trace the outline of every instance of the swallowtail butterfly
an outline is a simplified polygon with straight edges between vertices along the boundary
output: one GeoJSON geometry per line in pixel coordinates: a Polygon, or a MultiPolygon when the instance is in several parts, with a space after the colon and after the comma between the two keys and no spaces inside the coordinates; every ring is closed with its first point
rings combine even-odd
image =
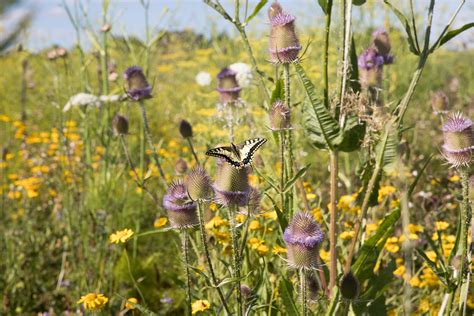
{"type": "Polygon", "coordinates": [[[256,138],[247,140],[240,144],[236,145],[231,142],[231,146],[219,147],[206,151],[206,155],[221,158],[225,160],[229,164],[235,168],[240,169],[247,166],[251,163],[254,153],[268,140],[264,138],[256,138]]]}

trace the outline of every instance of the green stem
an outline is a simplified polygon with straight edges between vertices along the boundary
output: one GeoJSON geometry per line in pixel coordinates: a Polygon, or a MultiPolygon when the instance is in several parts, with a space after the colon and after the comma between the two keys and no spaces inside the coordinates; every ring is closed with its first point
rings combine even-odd
{"type": "Polygon", "coordinates": [[[241,274],[240,267],[240,261],[238,241],[239,239],[236,220],[235,215],[237,206],[233,205],[229,205],[228,210],[228,214],[230,223],[230,227],[232,250],[232,277],[236,279],[237,300],[238,314],[239,316],[243,315],[241,294],[240,283],[241,274]]]}
{"type": "Polygon", "coordinates": [[[329,292],[333,295],[333,290],[336,286],[337,268],[337,254],[336,250],[337,240],[337,227],[336,223],[337,219],[337,191],[338,169],[338,151],[331,151],[330,154],[330,221],[329,235],[330,243],[330,266],[329,270],[330,274],[329,287],[329,292]]]}
{"type": "Polygon", "coordinates": [[[308,315],[307,292],[306,279],[304,267],[302,270],[301,268],[299,272],[300,276],[300,292],[302,308],[302,315],[304,316],[308,315]]]}
{"type": "MultiPolygon", "coordinates": [[[[287,136],[286,151],[287,154],[286,169],[288,179],[291,179],[293,176],[293,164],[294,160],[293,147],[293,141],[292,130],[290,129],[286,131],[287,136]]],[[[286,62],[283,66],[284,91],[285,93],[285,103],[291,113],[291,93],[290,64],[286,62]]],[[[288,205],[289,209],[287,210],[290,217],[293,216],[294,188],[286,193],[286,201],[288,205]]]]}
{"type": "MultiPolygon", "coordinates": [[[[207,264],[211,277],[214,286],[218,286],[218,281],[214,270],[210,254],[209,252],[207,236],[205,228],[204,218],[203,217],[202,202],[198,200],[197,208],[198,206],[198,212],[200,232],[201,239],[203,246],[207,264]]],[[[216,287],[219,297],[228,315],[232,314],[231,313],[220,287],[216,287]]]]}
{"type": "MultiPolygon", "coordinates": [[[[469,229],[471,225],[471,219],[472,215],[469,202],[469,177],[467,168],[460,171],[461,176],[462,186],[461,223],[461,234],[460,232],[461,239],[460,248],[458,254],[461,258],[461,264],[459,273],[458,278],[458,282],[457,287],[461,288],[460,293],[459,307],[459,311],[461,315],[465,315],[469,288],[469,284],[466,282],[464,282],[464,278],[466,269],[466,264],[472,261],[470,256],[468,256],[469,251],[468,250],[468,241],[469,229]]],[[[469,276],[466,278],[469,279],[469,276]]]]}
{"type": "Polygon", "coordinates": [[[187,137],[186,139],[187,139],[190,149],[195,160],[197,165],[200,165],[200,163],[197,155],[194,148],[191,137],[187,137]]]}
{"type": "Polygon", "coordinates": [[[324,87],[324,102],[325,106],[329,109],[329,87],[328,72],[329,64],[328,60],[329,52],[330,33],[331,19],[331,14],[332,10],[333,0],[327,0],[327,12],[325,16],[325,32],[324,55],[323,77],[324,87]]]}
{"type": "Polygon", "coordinates": [[[191,281],[190,272],[189,265],[190,267],[189,252],[189,237],[188,232],[185,228],[181,230],[182,246],[182,252],[184,264],[186,286],[187,308],[188,314],[191,315],[191,310],[192,312],[191,305],[192,300],[191,291],[191,281]]]}
{"type": "Polygon", "coordinates": [[[124,246],[124,254],[126,259],[128,272],[130,278],[135,288],[139,294],[141,298],[144,305],[146,305],[145,297],[144,297],[142,292],[139,287],[138,284],[135,279],[132,272],[131,267],[130,260],[127,251],[124,246]]]}

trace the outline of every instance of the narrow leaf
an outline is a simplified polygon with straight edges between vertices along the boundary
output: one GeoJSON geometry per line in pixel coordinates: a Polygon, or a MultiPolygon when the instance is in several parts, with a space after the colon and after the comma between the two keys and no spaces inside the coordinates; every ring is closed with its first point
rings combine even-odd
{"type": "Polygon", "coordinates": [[[304,176],[304,175],[310,166],[312,164],[309,164],[299,170],[285,185],[283,191],[284,193],[288,191],[291,187],[292,188],[295,183],[300,177],[304,176]]]}
{"type": "Polygon", "coordinates": [[[328,13],[328,0],[318,0],[318,3],[325,15],[329,14],[328,13]]]}
{"type": "Polygon", "coordinates": [[[268,1],[269,0],[260,0],[260,1],[255,7],[251,15],[246,19],[245,24],[248,24],[260,11],[265,5],[268,1]]]}
{"type": "Polygon", "coordinates": [[[285,307],[286,315],[293,316],[298,316],[299,312],[297,306],[293,297],[293,293],[295,293],[292,283],[288,280],[286,278],[282,277],[279,288],[280,290],[281,297],[283,304],[285,307]]]}
{"type": "Polygon", "coordinates": [[[393,6],[388,0],[384,0],[384,3],[390,7],[390,8],[394,13],[403,25],[404,28],[406,32],[408,38],[407,38],[409,46],[411,52],[416,55],[420,55],[420,52],[415,44],[412,33],[410,24],[408,20],[403,13],[393,6]]]}
{"type": "Polygon", "coordinates": [[[284,98],[284,84],[282,78],[278,79],[276,83],[275,82],[275,87],[272,93],[270,101],[271,104],[278,100],[283,100],[284,98]]]}
{"type": "Polygon", "coordinates": [[[467,30],[473,27],[474,27],[474,22],[473,22],[466,24],[460,28],[450,31],[444,35],[441,39],[438,47],[442,46],[443,45],[458,35],[467,30]]]}

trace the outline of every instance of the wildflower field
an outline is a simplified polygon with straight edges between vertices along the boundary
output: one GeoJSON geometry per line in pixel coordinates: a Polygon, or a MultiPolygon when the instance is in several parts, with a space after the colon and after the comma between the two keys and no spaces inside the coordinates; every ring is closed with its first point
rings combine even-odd
{"type": "Polygon", "coordinates": [[[0,315],[429,315],[474,315],[474,230],[471,219],[474,196],[474,51],[471,44],[456,46],[458,36],[474,33],[474,22],[454,27],[458,13],[469,9],[462,0],[448,12],[447,24],[439,27],[437,0],[428,0],[414,11],[412,1],[317,0],[308,7],[325,17],[300,27],[295,2],[203,0],[200,5],[215,12],[217,33],[207,37],[195,31],[155,30],[148,6],[156,2],[143,0],[144,40],[114,29],[112,10],[114,0],[102,0],[101,24],[93,24],[79,0],[63,4],[76,33],[77,45],[67,48],[56,46],[35,53],[7,42],[0,47],[0,315]],[[262,34],[252,34],[247,26],[262,23],[262,34]],[[233,35],[218,30],[223,24],[232,27],[233,35]],[[383,19],[372,17],[383,11],[383,19]]]}

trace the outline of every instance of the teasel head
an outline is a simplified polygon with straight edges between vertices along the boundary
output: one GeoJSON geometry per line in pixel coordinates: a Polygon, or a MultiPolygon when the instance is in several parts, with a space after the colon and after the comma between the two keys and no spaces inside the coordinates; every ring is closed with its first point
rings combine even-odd
{"type": "Polygon", "coordinates": [[[392,54],[391,53],[391,45],[388,33],[384,28],[379,28],[372,33],[372,44],[377,51],[379,56],[383,57],[384,63],[385,64],[392,64],[394,59],[392,54]]]}
{"type": "Polygon", "coordinates": [[[320,246],[324,238],[324,234],[319,225],[311,214],[307,212],[298,212],[293,218],[284,232],[284,240],[287,246],[287,253],[289,266],[295,268],[302,269],[300,268],[309,269],[316,268],[318,265],[319,252],[320,246]]]}
{"type": "Polygon", "coordinates": [[[251,190],[248,180],[248,168],[244,168],[238,169],[230,165],[221,159],[217,159],[217,168],[216,179],[213,187],[216,195],[217,202],[225,206],[235,205],[240,206],[244,206],[248,203],[251,190]]]}
{"type": "Polygon", "coordinates": [[[442,91],[437,91],[431,94],[431,105],[435,115],[442,114],[447,114],[449,109],[449,100],[447,95],[442,91]]]}
{"type": "Polygon", "coordinates": [[[291,128],[291,114],[290,110],[287,105],[283,101],[278,100],[273,103],[272,107],[269,113],[270,125],[271,129],[275,131],[285,130],[291,128]]]}
{"type": "Polygon", "coordinates": [[[151,91],[152,89],[148,82],[144,73],[141,67],[136,66],[132,66],[127,69],[124,73],[125,87],[125,91],[128,97],[133,100],[138,101],[146,99],[151,98],[151,91]]]}
{"type": "Polygon", "coordinates": [[[186,138],[190,138],[193,137],[193,133],[192,126],[189,122],[185,120],[181,120],[179,127],[179,131],[182,137],[186,139],[186,138]]]}
{"type": "Polygon", "coordinates": [[[359,72],[360,80],[362,87],[366,89],[370,87],[380,87],[382,82],[384,58],[378,54],[377,50],[373,47],[369,47],[359,56],[358,60],[359,72]]]}
{"type": "Polygon", "coordinates": [[[163,206],[167,211],[170,222],[172,226],[179,229],[193,227],[199,223],[197,212],[197,204],[189,198],[186,186],[181,182],[176,182],[171,184],[163,198],[163,206]]]}
{"type": "Polygon", "coordinates": [[[241,88],[238,84],[237,78],[236,77],[236,73],[230,69],[226,67],[221,70],[221,72],[217,75],[218,81],[218,86],[217,90],[220,95],[220,103],[225,104],[237,101],[239,99],[241,88]]]}
{"type": "Polygon", "coordinates": [[[185,182],[189,198],[193,201],[209,200],[212,196],[213,192],[211,180],[205,170],[201,167],[196,167],[190,172],[186,178],[185,182]]]}
{"type": "Polygon", "coordinates": [[[116,115],[115,115],[112,121],[112,124],[114,132],[117,135],[127,135],[129,130],[129,123],[127,118],[119,114],[118,114],[116,115]]]}
{"type": "Polygon", "coordinates": [[[341,280],[340,284],[340,288],[341,294],[344,299],[350,300],[354,300],[358,298],[360,290],[360,287],[359,282],[352,272],[353,271],[350,271],[344,275],[341,280]]]}
{"type": "Polygon", "coordinates": [[[474,151],[474,135],[472,127],[473,123],[470,119],[466,117],[461,113],[456,113],[449,116],[446,120],[442,128],[444,141],[442,148],[443,155],[450,165],[455,168],[462,167],[468,167],[472,163],[474,151]]]}
{"type": "Polygon", "coordinates": [[[256,214],[258,213],[260,209],[262,196],[258,189],[254,188],[255,187],[250,187],[248,198],[247,206],[248,208],[244,213],[244,214],[248,214],[248,213],[252,214],[256,214]]]}
{"type": "Polygon", "coordinates": [[[187,163],[184,159],[180,158],[175,162],[174,168],[175,172],[179,175],[182,175],[186,173],[188,169],[188,165],[187,163]]]}
{"type": "Polygon", "coordinates": [[[268,15],[270,21],[271,27],[269,42],[270,61],[274,63],[290,63],[298,60],[298,55],[302,48],[297,37],[294,23],[295,17],[283,11],[282,7],[278,2],[274,2],[269,8],[268,15]]]}

